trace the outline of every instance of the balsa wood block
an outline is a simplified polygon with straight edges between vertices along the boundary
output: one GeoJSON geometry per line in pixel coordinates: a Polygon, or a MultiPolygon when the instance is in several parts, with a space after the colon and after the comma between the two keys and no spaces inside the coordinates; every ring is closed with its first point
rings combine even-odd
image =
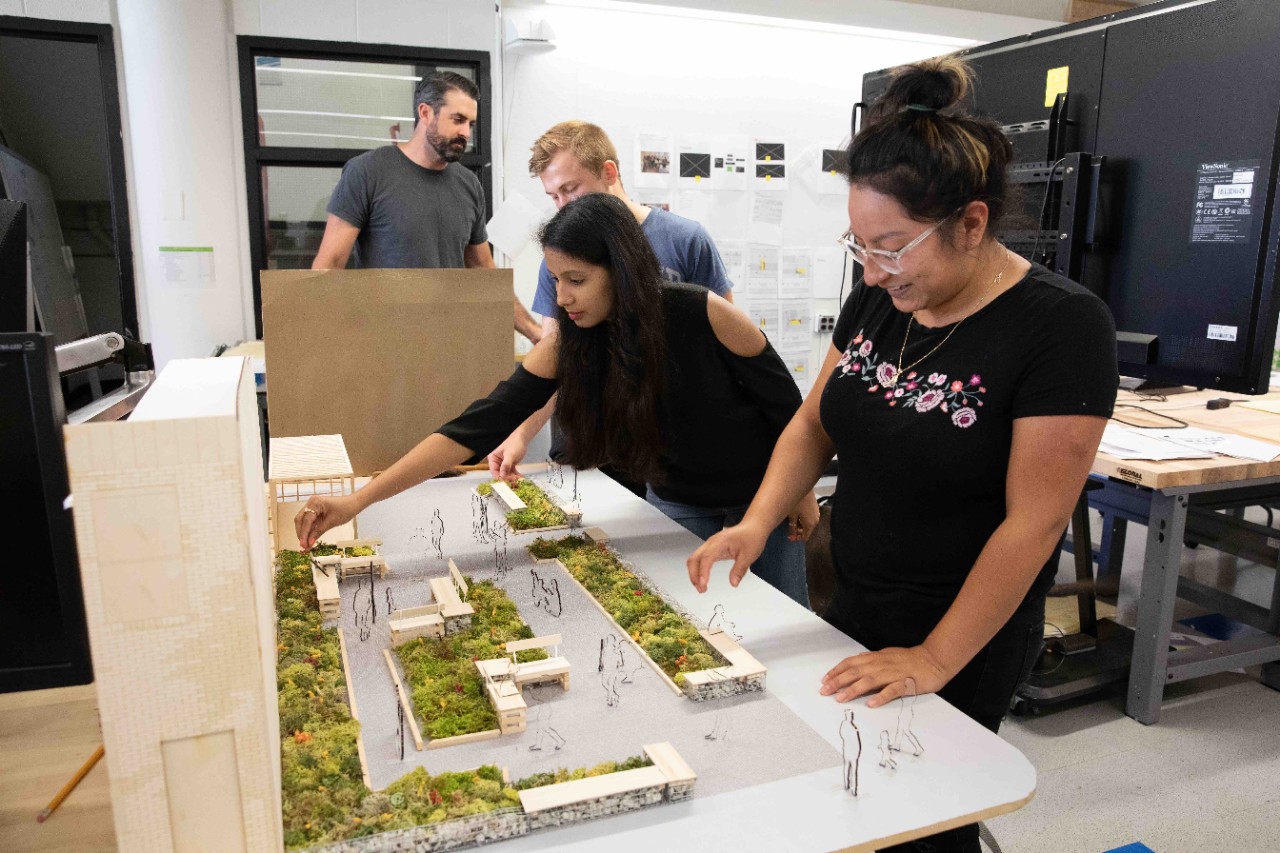
{"type": "Polygon", "coordinates": [[[345,549],[349,548],[364,547],[377,548],[382,545],[382,540],[377,538],[361,538],[357,539],[351,539],[335,541],[332,544],[336,547],[345,549]]]}
{"type": "Polygon", "coordinates": [[[335,573],[331,571],[327,574],[313,565],[312,570],[313,580],[321,613],[327,616],[331,615],[336,616],[340,608],[340,597],[338,579],[335,573]]]}
{"type": "Polygon", "coordinates": [[[448,565],[451,578],[456,587],[462,602],[467,599],[469,592],[468,584],[452,559],[448,559],[448,565]]]}
{"type": "Polygon", "coordinates": [[[749,677],[767,672],[767,668],[745,650],[728,634],[722,631],[712,632],[699,632],[707,642],[731,664],[727,669],[730,678],[749,677]]]}
{"type": "Polygon", "coordinates": [[[583,535],[589,540],[597,544],[607,544],[609,541],[609,535],[600,527],[590,527],[583,530],[583,535]]]}
{"type": "Polygon", "coordinates": [[[353,476],[353,469],[341,434],[291,437],[274,437],[270,439],[269,469],[268,478],[272,480],[288,480],[321,479],[353,476]]]}
{"type": "MultiPolygon", "coordinates": [[[[77,545],[118,846],[132,853],[161,853],[208,844],[201,820],[209,815],[241,826],[246,851],[281,851],[280,740],[275,674],[276,646],[273,583],[263,505],[262,455],[253,372],[244,358],[171,360],[128,421],[71,425],[64,430],[77,545]]],[[[223,840],[230,850],[240,837],[227,825],[223,840]]]]}
{"type": "Polygon", "coordinates": [[[439,739],[430,740],[426,744],[426,749],[436,749],[499,738],[502,733],[498,728],[480,732],[439,739]]]}
{"type": "Polygon", "coordinates": [[[429,579],[429,584],[435,600],[440,606],[440,615],[446,619],[468,615],[474,613],[474,607],[461,601],[451,578],[438,577],[429,579]]]}
{"type": "Polygon", "coordinates": [[[567,659],[560,657],[551,657],[546,659],[516,665],[513,675],[513,679],[516,685],[522,687],[526,685],[554,681],[559,681],[565,690],[569,690],[569,676],[571,667],[567,659]]]}
{"type": "Polygon", "coordinates": [[[651,766],[519,791],[521,804],[526,813],[533,814],[547,810],[648,788],[665,787],[667,779],[662,770],[655,766],[651,766]]]}
{"type": "Polygon", "coordinates": [[[525,509],[527,506],[515,493],[507,484],[500,481],[492,482],[492,493],[500,502],[505,508],[507,512],[525,509]]]}
{"type": "Polygon", "coordinates": [[[422,736],[413,712],[413,707],[404,688],[393,659],[389,650],[383,649],[384,656],[400,702],[417,750],[421,751],[424,747],[422,736]]]}
{"type": "Polygon", "coordinates": [[[668,741],[656,744],[644,745],[643,750],[656,767],[661,770],[669,783],[674,784],[696,781],[697,775],[668,741]]]}
{"type": "Polygon", "coordinates": [[[508,641],[505,645],[505,650],[510,653],[514,653],[537,648],[546,648],[560,645],[562,642],[562,634],[554,634],[522,640],[508,641]]]}

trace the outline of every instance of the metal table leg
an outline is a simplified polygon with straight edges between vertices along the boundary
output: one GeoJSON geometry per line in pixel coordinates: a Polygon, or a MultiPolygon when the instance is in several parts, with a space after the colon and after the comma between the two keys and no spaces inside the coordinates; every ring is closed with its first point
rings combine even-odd
{"type": "Polygon", "coordinates": [[[1185,494],[1172,495],[1154,490],[1151,495],[1148,531],[1126,708],[1126,714],[1147,725],[1158,722],[1167,674],[1169,639],[1171,631],[1186,520],[1188,499],[1185,494]]]}

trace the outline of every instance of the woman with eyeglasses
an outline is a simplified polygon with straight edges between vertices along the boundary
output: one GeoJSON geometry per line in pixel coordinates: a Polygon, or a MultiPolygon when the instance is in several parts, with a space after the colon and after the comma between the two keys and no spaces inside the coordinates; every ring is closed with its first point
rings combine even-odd
{"type": "MultiPolygon", "coordinates": [[[[836,663],[824,676],[819,692],[841,702],[867,695],[873,708],[911,692],[936,692],[988,729],[997,730],[1013,693],[1041,651],[1045,593],[1054,580],[1063,532],[1091,466],[1118,387],[1114,324],[1104,303],[1082,287],[1010,252],[993,235],[1009,203],[1006,172],[1013,150],[996,123],[959,110],[971,84],[968,67],[953,57],[900,68],[847,152],[849,230],[841,241],[863,267],[864,279],[844,304],[828,354],[813,390],[778,442],[763,483],[741,524],[709,539],[687,562],[692,583],[703,591],[714,561],[733,559],[732,582],[757,554],[765,534],[838,454],[839,475],[833,502],[831,545],[837,588],[825,618],[871,650],[836,663]]],[[[974,824],[928,840],[930,850],[979,850],[974,824]]]]}
{"type": "MultiPolygon", "coordinates": [[[[568,461],[581,470],[608,463],[650,487],[652,503],[702,539],[738,520],[759,486],[777,438],[801,404],[801,396],[784,363],[748,316],[705,288],[665,282],[645,234],[623,201],[606,194],[590,194],[566,205],[543,228],[540,237],[561,315],[557,333],[541,340],[509,378],[352,495],[335,498],[312,497],[295,518],[299,542],[308,550],[321,533],[349,520],[361,510],[467,460],[482,460],[559,390],[558,412],[568,440],[568,461]]],[[[762,578],[804,606],[808,601],[803,545],[818,521],[816,498],[807,488],[777,523],[749,565],[762,578]]]]}

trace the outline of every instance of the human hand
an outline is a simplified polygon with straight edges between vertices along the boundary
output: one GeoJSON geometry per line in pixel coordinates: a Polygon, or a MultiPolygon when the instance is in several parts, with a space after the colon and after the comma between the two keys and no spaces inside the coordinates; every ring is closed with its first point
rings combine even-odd
{"type": "Polygon", "coordinates": [[[811,489],[788,516],[789,528],[788,538],[792,541],[807,541],[815,530],[820,518],[820,512],[815,493],[811,489]]]}
{"type": "Polygon", "coordinates": [[[307,503],[295,516],[295,528],[299,544],[303,551],[309,551],[323,533],[353,519],[358,511],[354,494],[337,497],[312,496],[307,503]]]}
{"type": "Polygon", "coordinates": [[[527,451],[527,441],[513,433],[487,457],[490,473],[495,479],[499,479],[510,484],[519,480],[521,476],[515,468],[523,459],[527,451]]]}
{"type": "Polygon", "coordinates": [[[687,560],[687,568],[690,580],[699,592],[706,592],[712,566],[715,562],[732,559],[733,563],[729,577],[731,586],[736,587],[754,562],[763,551],[769,534],[768,530],[761,530],[755,525],[745,521],[737,525],[721,530],[703,543],[687,560]]]}
{"type": "Polygon", "coordinates": [[[867,703],[869,708],[879,707],[905,695],[938,692],[951,678],[932,654],[922,646],[907,648],[892,647],[875,652],[868,652],[846,658],[826,673],[821,682],[820,695],[834,695],[835,701],[844,702],[871,693],[876,693],[867,703]]]}

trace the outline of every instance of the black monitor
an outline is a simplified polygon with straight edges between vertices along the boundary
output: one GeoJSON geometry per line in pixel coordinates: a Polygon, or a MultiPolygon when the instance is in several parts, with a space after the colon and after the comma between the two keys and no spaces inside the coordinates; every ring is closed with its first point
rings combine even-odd
{"type": "Polygon", "coordinates": [[[68,474],[61,430],[66,421],[52,335],[46,333],[0,333],[0,397],[5,409],[0,421],[0,470],[4,470],[9,502],[0,516],[0,540],[8,543],[6,562],[0,574],[0,693],[88,683],[92,672],[72,517],[64,502],[68,494],[68,474]]]}
{"type": "MultiPolygon", "coordinates": [[[[1064,235],[1081,243],[1078,262],[1067,265],[1073,277],[1108,301],[1121,337],[1119,372],[1157,384],[1198,386],[1250,394],[1267,392],[1280,303],[1275,274],[1280,235],[1276,188],[1280,148],[1280,24],[1273,0],[1220,0],[1199,4],[1169,1],[963,51],[976,74],[973,108],[1000,121],[1010,135],[1021,171],[1052,172],[1048,158],[1079,152],[1098,166],[1096,192],[1067,193],[1064,164],[1044,183],[1027,183],[1027,211],[1037,217],[1048,188],[1050,211],[1065,199],[1091,205],[1075,222],[1049,214],[1034,229],[1043,232],[1035,247],[1010,240],[1011,248],[1044,262],[1046,239],[1060,245],[1064,235]]],[[[888,70],[865,75],[862,100],[871,102],[888,84],[888,70]]]]}
{"type": "Polygon", "coordinates": [[[0,332],[28,331],[27,318],[28,299],[26,205],[22,202],[0,199],[0,332]]]}

